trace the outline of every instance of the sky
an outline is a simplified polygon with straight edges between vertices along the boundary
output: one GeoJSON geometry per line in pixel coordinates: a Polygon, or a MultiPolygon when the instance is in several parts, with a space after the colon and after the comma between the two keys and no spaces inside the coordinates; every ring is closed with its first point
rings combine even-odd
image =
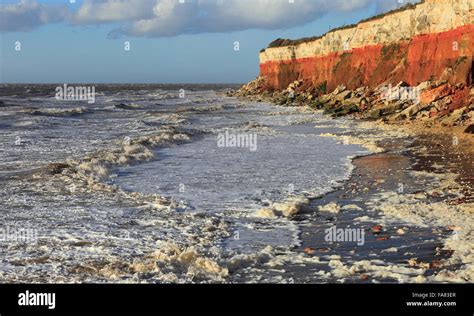
{"type": "Polygon", "coordinates": [[[297,38],[320,35],[335,27],[355,23],[360,20],[397,7],[409,0],[47,0],[0,0],[0,83],[245,83],[258,76],[258,52],[276,38],[297,38]]]}

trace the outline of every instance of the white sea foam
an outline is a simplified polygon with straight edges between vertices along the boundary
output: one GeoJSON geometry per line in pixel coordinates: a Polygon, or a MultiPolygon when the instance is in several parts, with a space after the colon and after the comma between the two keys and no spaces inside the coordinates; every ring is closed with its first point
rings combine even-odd
{"type": "Polygon", "coordinates": [[[317,121],[338,129],[338,121],[328,121],[319,114],[302,109],[291,109],[229,100],[210,92],[186,92],[186,100],[173,99],[173,92],[160,91],[160,97],[141,92],[126,100],[127,95],[119,94],[111,98],[107,93],[98,95],[94,107],[79,111],[60,107],[57,100],[46,99],[35,104],[43,115],[14,111],[7,114],[5,120],[30,122],[31,132],[18,134],[21,146],[16,146],[10,130],[0,134],[2,144],[12,144],[0,152],[2,179],[1,203],[4,223],[17,223],[18,219],[32,227],[39,228],[37,244],[0,244],[0,279],[5,281],[58,282],[103,281],[126,282],[221,282],[249,261],[267,256],[266,269],[274,269],[282,261],[318,262],[318,258],[308,258],[291,254],[288,248],[299,244],[298,227],[290,220],[308,204],[308,199],[328,192],[348,178],[351,171],[350,157],[369,152],[356,145],[342,145],[330,138],[320,137],[321,129],[312,128],[317,121]],[[258,151],[216,146],[216,134],[228,128],[258,135],[258,151]],[[141,104],[130,112],[110,107],[111,103],[141,104]],[[263,220],[254,214],[263,207],[270,210],[263,220]],[[38,169],[18,177],[19,171],[38,169]],[[193,110],[194,101],[204,104],[193,110]],[[157,105],[155,97],[165,104],[157,105]],[[273,250],[266,254],[269,245],[273,250]],[[276,257],[275,248],[281,253],[276,257]]]}

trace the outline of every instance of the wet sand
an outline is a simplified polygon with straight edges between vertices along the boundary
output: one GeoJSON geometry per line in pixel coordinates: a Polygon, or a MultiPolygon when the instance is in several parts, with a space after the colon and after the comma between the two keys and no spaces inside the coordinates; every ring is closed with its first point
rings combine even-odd
{"type": "MultiPolygon", "coordinates": [[[[445,241],[452,239],[458,227],[452,227],[448,221],[443,225],[436,225],[429,222],[425,225],[420,225],[373,210],[374,202],[380,194],[391,192],[402,195],[423,196],[425,203],[443,203],[448,213],[450,205],[464,205],[472,210],[474,179],[474,168],[472,156],[472,139],[467,135],[461,135],[445,130],[428,131],[421,129],[417,129],[407,137],[378,141],[376,145],[382,148],[383,152],[353,159],[354,169],[351,178],[339,189],[311,202],[310,206],[293,219],[300,228],[301,245],[294,249],[295,254],[301,255],[302,260],[286,260],[283,264],[272,266],[273,270],[264,272],[263,280],[278,280],[277,275],[284,275],[284,279],[297,283],[368,283],[461,282],[470,281],[472,268],[471,255],[452,258],[454,252],[445,241]],[[325,239],[326,231],[329,227],[363,229],[365,233],[365,244],[359,245],[355,242],[329,242],[325,239]],[[445,186],[429,177],[420,177],[419,174],[457,175],[455,187],[445,186]],[[324,211],[327,205],[338,208],[332,212],[324,211]],[[461,268],[468,272],[458,276],[457,271],[461,268]],[[438,187],[441,194],[429,189],[433,187],[438,187]]],[[[365,135],[353,135],[360,138],[365,135]]]]}
{"type": "MultiPolygon", "coordinates": [[[[404,185],[404,190],[411,193],[424,192],[425,183],[410,175],[410,170],[432,172],[439,172],[440,168],[445,171],[460,173],[458,180],[465,187],[466,201],[472,201],[472,196],[469,188],[473,187],[473,173],[472,157],[458,148],[451,146],[451,138],[437,139],[432,134],[416,140],[405,149],[399,140],[379,145],[387,151],[381,153],[354,159],[355,170],[352,177],[343,188],[313,202],[314,207],[334,202],[342,206],[347,205],[358,205],[362,210],[343,211],[339,214],[332,214],[319,212],[303,214],[296,220],[303,221],[309,220],[312,224],[303,226],[301,237],[303,243],[296,251],[308,251],[308,247],[315,249],[315,253],[324,253],[329,256],[336,255],[354,260],[364,260],[377,259],[398,265],[406,265],[410,259],[415,257],[421,262],[431,264],[424,275],[431,275],[442,267],[436,264],[442,259],[446,259],[451,253],[447,251],[439,251],[442,247],[442,239],[447,237],[453,232],[447,229],[437,229],[433,227],[408,227],[402,222],[385,227],[381,233],[374,233],[372,228],[377,224],[378,214],[373,214],[370,222],[361,223],[360,227],[366,231],[366,242],[364,246],[360,247],[353,243],[337,243],[330,245],[324,239],[324,229],[334,224],[341,227],[354,226],[354,218],[367,215],[365,202],[378,192],[391,191],[398,191],[400,183],[404,185]],[[395,247],[404,251],[390,252],[385,250],[395,247]],[[399,228],[404,229],[405,234],[401,235],[396,232],[399,228]],[[420,148],[429,148],[427,152],[420,151],[420,148]]],[[[349,282],[372,282],[371,278],[363,273],[359,273],[350,278],[349,282]]],[[[382,282],[398,282],[394,279],[389,278],[376,280],[382,282]]],[[[430,197],[431,201],[440,200],[434,197],[430,197]]]]}

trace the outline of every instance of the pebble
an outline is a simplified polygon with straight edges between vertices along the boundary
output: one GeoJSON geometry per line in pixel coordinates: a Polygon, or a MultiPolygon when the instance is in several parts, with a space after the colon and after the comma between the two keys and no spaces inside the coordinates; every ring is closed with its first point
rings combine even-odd
{"type": "Polygon", "coordinates": [[[383,228],[381,225],[376,225],[371,228],[373,233],[376,234],[381,233],[383,228]]]}
{"type": "Polygon", "coordinates": [[[400,228],[395,232],[399,235],[405,235],[406,231],[404,229],[400,228]]]}

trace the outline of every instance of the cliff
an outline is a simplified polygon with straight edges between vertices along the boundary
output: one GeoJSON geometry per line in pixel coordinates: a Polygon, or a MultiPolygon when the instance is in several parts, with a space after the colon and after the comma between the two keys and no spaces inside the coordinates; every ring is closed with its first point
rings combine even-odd
{"type": "Polygon", "coordinates": [[[420,122],[427,127],[440,126],[458,127],[468,133],[474,133],[474,91],[473,83],[474,21],[474,0],[425,0],[415,5],[410,5],[366,20],[352,26],[341,27],[319,37],[290,40],[278,39],[260,53],[260,77],[228,95],[248,98],[258,101],[267,101],[286,106],[308,106],[334,116],[350,115],[356,117],[374,119],[396,124],[411,121],[420,122]]]}
{"type": "Polygon", "coordinates": [[[418,4],[361,22],[356,25],[337,29],[317,38],[297,40],[298,41],[278,40],[260,53],[260,75],[266,79],[265,90],[285,90],[291,82],[302,81],[302,88],[317,87],[324,93],[332,91],[342,83],[351,90],[362,86],[375,87],[383,83],[396,83],[403,81],[412,87],[431,79],[445,80],[454,85],[460,84],[471,85],[473,78],[474,26],[474,0],[425,0],[418,4]]]}

